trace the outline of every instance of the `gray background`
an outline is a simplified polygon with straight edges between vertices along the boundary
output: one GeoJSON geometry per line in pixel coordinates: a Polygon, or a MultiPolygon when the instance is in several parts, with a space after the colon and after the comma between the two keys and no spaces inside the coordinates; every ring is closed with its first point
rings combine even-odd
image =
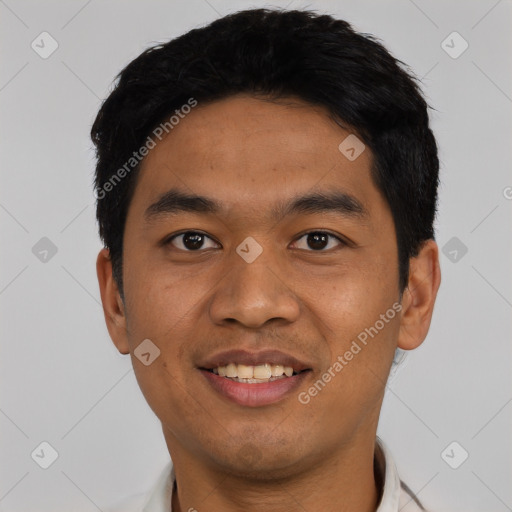
{"type": "MultiPolygon", "coordinates": [[[[1,166],[0,215],[1,230],[0,295],[1,318],[0,511],[94,511],[128,493],[142,491],[151,485],[169,458],[158,421],[148,407],[136,383],[129,357],[120,355],[111,342],[104,323],[95,271],[95,258],[101,247],[96,231],[92,186],[94,159],[88,132],[101,101],[109,92],[114,75],[145,48],[232,11],[265,4],[261,2],[208,0],[170,1],[0,1],[2,64],[0,71],[1,166]],[[39,35],[45,30],[58,42],[58,49],[45,60],[31,48],[33,41],[48,52],[52,42],[39,35]],[[51,452],[39,443],[47,441],[59,455],[47,470],[38,466],[51,452]],[[43,253],[49,246],[46,236],[58,251],[43,253]]],[[[511,144],[512,78],[510,59],[512,2],[508,1],[363,1],[303,2],[289,1],[271,4],[293,8],[310,7],[348,20],[359,30],[377,35],[396,56],[410,65],[423,82],[430,104],[436,108],[431,120],[439,143],[442,166],[438,231],[443,279],[428,339],[416,352],[409,353],[389,384],[378,432],[393,452],[401,476],[432,511],[512,511],[512,445],[511,326],[512,290],[510,274],[512,202],[511,144]],[[457,59],[450,55],[463,49],[463,40],[448,36],[456,30],[470,46],[457,59]],[[465,450],[470,455],[461,465],[465,450]]]]}

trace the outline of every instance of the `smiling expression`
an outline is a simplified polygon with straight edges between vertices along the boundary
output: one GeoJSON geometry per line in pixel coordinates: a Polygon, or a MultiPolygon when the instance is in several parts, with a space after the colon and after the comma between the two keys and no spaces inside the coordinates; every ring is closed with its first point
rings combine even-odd
{"type": "Polygon", "coordinates": [[[151,408],[160,419],[169,448],[223,468],[240,473],[263,470],[282,475],[337,456],[336,451],[359,436],[374,436],[386,381],[397,343],[401,315],[394,317],[306,406],[297,399],[349,349],[352,341],[400,299],[396,233],[390,208],[371,178],[372,154],[368,147],[352,162],[337,147],[351,133],[332,121],[324,110],[295,99],[277,103],[240,95],[197,107],[144,158],[128,212],[124,234],[123,261],[125,331],[114,340],[120,352],[131,353],[137,380],[151,408]],[[134,356],[135,348],[146,338],[159,348],[160,356],[147,366],[134,356]]]}

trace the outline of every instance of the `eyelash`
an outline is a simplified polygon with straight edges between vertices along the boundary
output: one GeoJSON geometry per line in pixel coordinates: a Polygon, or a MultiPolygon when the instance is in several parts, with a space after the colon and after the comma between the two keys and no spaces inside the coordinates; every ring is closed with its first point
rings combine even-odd
{"type": "MultiPolygon", "coordinates": [[[[335,239],[339,242],[341,246],[347,246],[350,244],[348,242],[342,239],[342,238],[327,231],[319,230],[311,230],[299,235],[296,241],[310,234],[323,234],[335,239]]],[[[187,230],[179,233],[174,234],[166,238],[163,242],[164,246],[170,245],[174,239],[178,237],[188,233],[201,235],[217,243],[214,239],[207,235],[207,234],[200,231],[191,230],[187,230]]],[[[305,250],[308,252],[313,252],[317,253],[322,252],[328,252],[332,250],[332,248],[328,249],[312,250],[301,249],[298,250],[305,250]]],[[[175,248],[184,252],[201,252],[202,249],[194,250],[175,248]]]]}

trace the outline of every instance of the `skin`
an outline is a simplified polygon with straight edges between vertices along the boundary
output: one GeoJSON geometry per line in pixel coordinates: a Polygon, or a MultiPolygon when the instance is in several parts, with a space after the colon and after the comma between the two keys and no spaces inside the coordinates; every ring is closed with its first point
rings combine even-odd
{"type": "Polygon", "coordinates": [[[387,378],[396,347],[411,350],[423,343],[429,327],[440,279],[437,244],[430,239],[411,262],[408,287],[400,300],[395,228],[389,207],[369,175],[373,156],[368,148],[353,162],[342,155],[337,147],[349,133],[329,118],[326,111],[294,99],[278,103],[241,95],[194,108],[144,159],[126,221],[123,251],[124,304],[113,277],[108,249],[98,254],[97,271],[107,327],[114,343],[121,354],[130,354],[138,383],[149,404],[161,422],[164,436],[175,467],[179,492],[173,496],[173,511],[262,511],[330,510],[368,512],[376,510],[378,497],[373,468],[376,430],[387,378]],[[298,390],[275,404],[252,408],[235,404],[216,393],[197,370],[198,361],[217,352],[237,348],[254,351],[276,348],[307,362],[312,369],[298,390]],[[361,219],[333,213],[298,214],[277,221],[269,215],[274,204],[302,194],[336,189],[351,194],[363,204],[369,215],[361,219]],[[225,210],[220,214],[178,213],[145,223],[144,210],[172,187],[217,199],[225,210]],[[365,328],[371,327],[397,301],[404,308],[306,405],[296,397],[319,379],[365,328]],[[209,236],[200,251],[186,250],[181,236],[165,246],[159,242],[181,230],[197,230],[209,236]],[[263,247],[263,253],[249,265],[234,250],[249,235],[263,247]],[[348,246],[330,237],[328,247],[318,250],[308,244],[305,232],[324,231],[351,240],[348,246]],[[134,357],[134,350],[147,337],[162,351],[148,367],[134,357]]]}

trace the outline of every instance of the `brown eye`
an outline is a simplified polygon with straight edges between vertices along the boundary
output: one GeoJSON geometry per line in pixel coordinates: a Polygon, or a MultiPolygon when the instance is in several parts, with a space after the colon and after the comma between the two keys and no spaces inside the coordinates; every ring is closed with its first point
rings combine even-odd
{"type": "Polygon", "coordinates": [[[203,233],[195,231],[189,231],[172,236],[165,244],[171,244],[179,249],[186,251],[192,252],[201,249],[216,247],[218,245],[212,239],[203,233]],[[205,244],[208,240],[213,242],[213,246],[205,246],[205,244]]]}
{"type": "Polygon", "coordinates": [[[309,249],[318,252],[325,252],[325,249],[329,249],[333,248],[332,243],[330,246],[330,239],[333,239],[337,241],[339,245],[345,245],[345,243],[338,237],[334,235],[327,232],[321,231],[312,231],[301,236],[298,241],[305,239],[305,244],[301,247],[297,247],[300,249],[309,249]]]}
{"type": "Polygon", "coordinates": [[[329,236],[324,233],[311,233],[307,235],[307,242],[308,246],[316,250],[324,249],[328,244],[328,240],[329,236]]]}

